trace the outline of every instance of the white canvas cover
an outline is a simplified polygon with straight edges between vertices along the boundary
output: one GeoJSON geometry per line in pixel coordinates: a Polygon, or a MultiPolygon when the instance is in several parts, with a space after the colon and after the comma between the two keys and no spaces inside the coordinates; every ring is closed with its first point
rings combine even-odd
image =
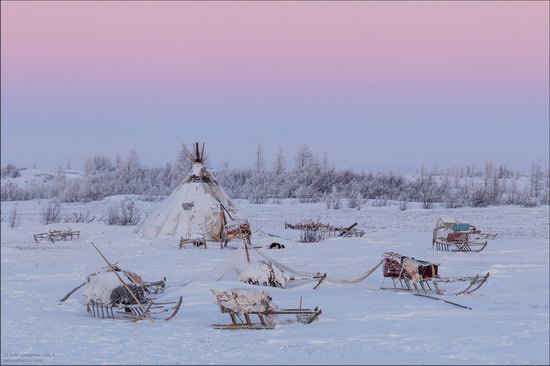
{"type": "Polygon", "coordinates": [[[240,282],[276,287],[284,288],[290,280],[290,277],[285,272],[269,261],[258,261],[260,262],[246,263],[238,269],[239,277],[240,282]]]}
{"type": "Polygon", "coordinates": [[[222,227],[222,208],[221,203],[227,212],[223,211],[228,220],[227,211],[233,218],[237,213],[237,209],[232,201],[218,184],[214,178],[205,168],[203,164],[195,163],[190,174],[181,185],[176,188],[144,221],[135,231],[138,236],[151,239],[158,238],[166,238],[203,239],[216,241],[220,239],[222,227]]]}
{"type": "Polygon", "coordinates": [[[84,295],[88,303],[92,302],[104,304],[111,304],[111,295],[115,288],[120,287],[121,283],[114,272],[110,271],[104,271],[102,272],[94,273],[87,278],[84,290],[84,295]]]}
{"type": "Polygon", "coordinates": [[[211,289],[211,291],[214,295],[218,304],[237,313],[260,312],[266,312],[276,310],[277,308],[272,302],[270,294],[264,291],[251,290],[234,288],[228,291],[222,291],[211,289]]]}
{"type": "Polygon", "coordinates": [[[457,220],[454,219],[449,217],[441,217],[437,220],[437,224],[436,224],[438,228],[444,227],[448,228],[452,227],[456,222],[457,224],[457,220]]]}

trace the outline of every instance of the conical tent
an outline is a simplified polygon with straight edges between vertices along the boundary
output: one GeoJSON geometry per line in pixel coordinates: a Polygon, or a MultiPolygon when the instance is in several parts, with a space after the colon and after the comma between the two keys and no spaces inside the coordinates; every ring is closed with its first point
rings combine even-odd
{"type": "Polygon", "coordinates": [[[201,150],[196,142],[193,151],[188,157],[194,162],[190,173],[184,180],[144,221],[135,231],[138,236],[146,238],[166,238],[203,239],[215,241],[220,240],[226,220],[236,218],[237,210],[234,204],[204,165],[206,158],[204,154],[204,143],[201,150]]]}

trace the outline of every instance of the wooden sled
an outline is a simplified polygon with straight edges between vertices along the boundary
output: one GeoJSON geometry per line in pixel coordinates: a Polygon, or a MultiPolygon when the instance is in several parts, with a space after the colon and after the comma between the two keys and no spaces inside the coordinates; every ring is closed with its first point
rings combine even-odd
{"type": "Polygon", "coordinates": [[[179,242],[179,249],[185,248],[185,245],[191,244],[197,247],[202,247],[207,250],[207,246],[206,241],[203,237],[203,239],[187,239],[181,238],[179,242]]]}
{"type": "Polygon", "coordinates": [[[480,252],[486,248],[489,239],[491,240],[495,238],[497,234],[491,233],[484,233],[476,227],[467,223],[451,222],[440,222],[433,231],[432,247],[436,250],[440,251],[459,252],[480,252]],[[443,231],[444,236],[438,235],[440,231],[443,231]]]}
{"type": "Polygon", "coordinates": [[[49,241],[53,243],[63,240],[64,241],[70,240],[79,239],[80,231],[73,231],[68,229],[66,230],[50,230],[49,232],[45,233],[34,234],[33,236],[36,243],[38,243],[41,241],[49,241]]]}
{"type": "Polygon", "coordinates": [[[438,264],[418,260],[391,252],[384,255],[384,277],[392,279],[393,287],[382,287],[382,290],[405,291],[422,294],[451,295],[461,295],[470,294],[479,289],[489,278],[489,272],[483,275],[464,277],[453,277],[441,278],[438,274],[438,264]],[[439,286],[442,284],[455,282],[466,282],[467,286],[463,289],[455,292],[449,293],[439,286]],[[415,268],[413,271],[409,268],[415,268]]]}
{"type": "Polygon", "coordinates": [[[250,226],[248,222],[237,223],[233,225],[229,226],[225,226],[225,217],[223,217],[223,221],[224,225],[222,229],[222,233],[220,243],[221,250],[222,249],[226,248],[229,241],[236,239],[242,239],[244,240],[249,239],[252,233],[250,226]]]}
{"type": "Polygon", "coordinates": [[[313,309],[280,309],[275,311],[259,312],[248,312],[239,314],[231,310],[220,305],[220,309],[222,313],[229,313],[231,320],[231,324],[213,324],[212,326],[217,329],[228,329],[232,330],[243,329],[272,329],[276,326],[273,323],[266,321],[266,317],[270,315],[292,314],[297,316],[298,321],[306,324],[310,324],[317,319],[322,312],[322,310],[317,307],[313,309]],[[257,315],[259,322],[252,322],[251,315],[257,315]],[[243,314],[244,320],[239,316],[243,314]]]}
{"type": "Polygon", "coordinates": [[[332,226],[328,224],[323,224],[319,222],[309,221],[304,222],[295,224],[292,224],[285,222],[285,229],[304,230],[318,230],[326,233],[330,236],[351,237],[361,237],[366,233],[362,230],[356,229],[357,223],[352,224],[348,227],[338,227],[332,226]]]}
{"type": "Polygon", "coordinates": [[[165,322],[171,319],[178,313],[182,303],[182,299],[181,295],[178,301],[166,302],[158,302],[152,301],[142,304],[132,304],[128,305],[122,304],[103,304],[92,301],[86,305],[88,314],[93,317],[104,319],[126,319],[128,320],[137,321],[148,318],[155,319],[159,319],[160,314],[168,313],[168,316],[164,318],[165,322]]]}

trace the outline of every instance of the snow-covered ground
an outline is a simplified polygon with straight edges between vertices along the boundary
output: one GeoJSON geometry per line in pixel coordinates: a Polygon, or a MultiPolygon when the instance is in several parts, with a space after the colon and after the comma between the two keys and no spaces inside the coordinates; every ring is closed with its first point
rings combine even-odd
{"type": "Polygon", "coordinates": [[[62,174],[66,180],[81,178],[83,177],[83,173],[77,170],[59,169],[54,169],[44,168],[42,169],[24,169],[20,170],[19,176],[15,178],[8,177],[4,179],[3,183],[12,182],[20,186],[25,186],[34,183],[42,183],[54,179],[57,175],[62,174]]]}
{"type": "MultiPolygon", "coordinates": [[[[183,287],[186,282],[221,266],[234,252],[211,244],[207,250],[191,247],[179,250],[177,240],[147,240],[133,238],[134,227],[107,226],[101,223],[40,225],[38,214],[48,201],[2,202],[1,245],[1,329],[2,363],[79,364],[93,363],[154,364],[478,364],[549,364],[549,206],[527,208],[507,206],[498,207],[424,210],[415,205],[402,213],[397,206],[378,207],[364,206],[360,211],[351,209],[327,210],[323,204],[300,204],[289,200],[280,205],[252,205],[242,200],[236,203],[255,229],[253,244],[267,246],[274,240],[286,245],[286,249],[265,251],[268,255],[294,268],[341,277],[352,277],[376,265],[385,251],[396,251],[402,254],[440,263],[441,277],[491,273],[488,283],[472,295],[447,298],[474,309],[468,310],[413,295],[379,290],[383,281],[381,268],[362,283],[351,285],[324,284],[314,291],[310,283],[288,289],[261,288],[232,282],[195,282],[183,287]],[[183,296],[182,310],[169,322],[101,320],[86,316],[82,289],[61,306],[57,301],[104,263],[89,243],[94,241],[107,257],[125,269],[139,273],[148,281],[167,277],[167,290],[162,298],[168,300],[183,296]],[[318,306],[324,311],[318,321],[308,326],[298,323],[280,324],[273,330],[220,330],[212,328],[211,323],[227,323],[230,317],[219,312],[210,288],[225,290],[236,287],[267,289],[279,307],[296,307],[302,295],[304,307],[318,306]],[[482,253],[452,253],[433,251],[431,245],[432,228],[439,216],[448,216],[469,222],[498,235],[482,253]],[[296,243],[297,232],[284,229],[284,221],[293,223],[305,219],[317,219],[335,225],[349,225],[355,222],[367,232],[363,238],[330,239],[314,244],[296,243]],[[32,234],[56,227],[82,231],[80,239],[73,242],[35,244],[32,234]],[[15,203],[22,216],[20,227],[9,228],[8,215],[15,203]],[[262,235],[260,231],[281,236],[286,240],[262,235]]],[[[88,210],[98,218],[120,196],[86,204],[63,204],[63,214],[88,210]]],[[[136,201],[144,216],[160,203],[136,201]]]]}

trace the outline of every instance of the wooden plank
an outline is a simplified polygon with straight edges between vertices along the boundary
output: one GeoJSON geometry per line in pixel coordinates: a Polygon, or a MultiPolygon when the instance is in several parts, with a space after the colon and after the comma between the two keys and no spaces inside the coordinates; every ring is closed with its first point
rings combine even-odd
{"type": "Polygon", "coordinates": [[[446,303],[457,306],[463,308],[471,310],[473,308],[466,306],[456,303],[443,299],[432,296],[421,294],[415,293],[414,295],[428,298],[445,302],[446,303]]]}

